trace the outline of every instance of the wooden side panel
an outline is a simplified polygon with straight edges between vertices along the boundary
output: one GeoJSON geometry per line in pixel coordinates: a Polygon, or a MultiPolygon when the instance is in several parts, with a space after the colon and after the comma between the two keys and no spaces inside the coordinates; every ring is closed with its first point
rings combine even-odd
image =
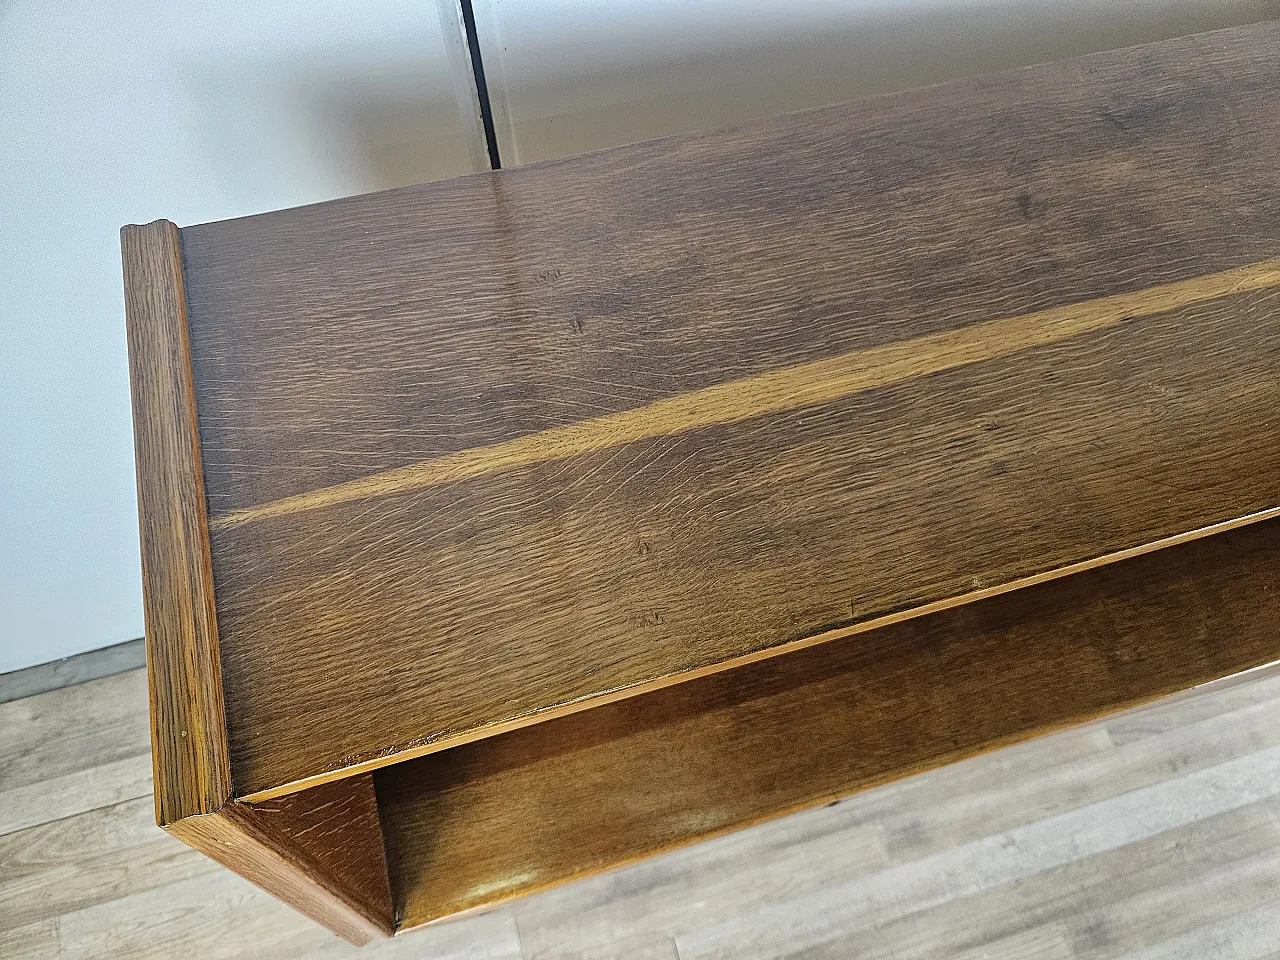
{"type": "Polygon", "coordinates": [[[121,231],[137,477],[157,822],[164,825],[218,810],[232,794],[203,479],[190,360],[182,259],[178,228],[166,220],[125,227],[121,231]]]}
{"type": "Polygon", "coordinates": [[[659,691],[383,769],[376,772],[392,882],[403,928],[529,892],[1002,745],[1280,658],[1280,523],[1269,522],[659,691]]]}
{"type": "Polygon", "coordinates": [[[167,828],[171,833],[354,944],[393,934],[394,920],[372,775],[350,778],[257,806],[233,802],[215,814],[189,818],[167,828]]]}
{"type": "Polygon", "coordinates": [[[355,943],[391,933],[393,924],[381,834],[371,776],[354,778],[256,808],[232,802],[220,660],[201,465],[190,363],[179,232],[171,222],[161,221],[124,228],[122,234],[140,518],[156,813],[157,821],[171,833],[355,943]]]}

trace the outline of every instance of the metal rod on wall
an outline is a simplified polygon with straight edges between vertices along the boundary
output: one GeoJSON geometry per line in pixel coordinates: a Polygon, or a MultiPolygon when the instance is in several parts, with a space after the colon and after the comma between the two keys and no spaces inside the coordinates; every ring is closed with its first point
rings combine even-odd
{"type": "Polygon", "coordinates": [[[488,156],[491,169],[496,170],[501,169],[501,163],[496,133],[476,24],[472,0],[460,0],[463,27],[469,54],[475,92],[478,102],[488,156]]]}

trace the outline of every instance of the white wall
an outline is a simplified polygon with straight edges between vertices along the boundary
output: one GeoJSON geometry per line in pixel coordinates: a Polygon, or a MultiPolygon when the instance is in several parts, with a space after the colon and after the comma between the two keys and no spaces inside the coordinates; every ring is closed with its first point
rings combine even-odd
{"type": "MultiPolygon", "coordinates": [[[[126,360],[117,234],[119,225],[162,217],[188,224],[462,173],[473,165],[434,5],[428,0],[219,0],[185,3],[150,0],[3,0],[0,4],[0,673],[141,635],[142,628],[126,360]]],[[[476,0],[506,159],[527,161],[824,103],[857,95],[1280,15],[1278,0],[476,0]]]]}
{"type": "Polygon", "coordinates": [[[753,0],[475,0],[492,94],[509,116],[500,131],[505,157],[524,162],[717,125],[868,95],[1280,16],[1278,0],[753,0]]]}
{"type": "Polygon", "coordinates": [[[279,0],[176,3],[169,0],[5,0],[0,6],[0,673],[142,635],[142,614],[118,229],[122,224],[166,217],[185,225],[463,173],[472,168],[460,130],[435,7],[427,0],[279,0]]]}

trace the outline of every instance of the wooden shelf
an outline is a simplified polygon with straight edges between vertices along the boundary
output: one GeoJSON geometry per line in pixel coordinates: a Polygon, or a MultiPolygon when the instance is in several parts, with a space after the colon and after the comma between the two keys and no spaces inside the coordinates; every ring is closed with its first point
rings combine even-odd
{"type": "Polygon", "coordinates": [[[375,775],[393,895],[404,928],[554,885],[754,822],[847,796],[856,790],[1094,717],[1274,660],[1280,653],[1280,524],[1271,522],[715,675],[379,770],[375,775]]]}
{"type": "Polygon", "coordinates": [[[123,230],[159,822],[352,940],[389,933],[1280,657],[1274,582],[1264,562],[1280,511],[1280,169],[1275,162],[1280,115],[1279,25],[1230,30],[557,161],[179,230],[167,221],[123,230]],[[552,812],[572,782],[588,840],[569,844],[552,812]],[[675,737],[670,757],[654,759],[655,730],[675,737]]]}

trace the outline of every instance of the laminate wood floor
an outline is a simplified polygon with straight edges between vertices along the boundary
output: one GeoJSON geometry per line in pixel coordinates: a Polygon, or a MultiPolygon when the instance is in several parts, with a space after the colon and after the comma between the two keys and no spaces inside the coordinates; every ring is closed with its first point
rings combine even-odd
{"type": "Polygon", "coordinates": [[[1270,667],[1228,684],[1202,689],[1100,722],[994,753],[537,896],[505,908],[360,949],[353,948],[160,831],[153,823],[145,675],[139,670],[0,704],[0,957],[7,958],[441,958],[795,958],[1067,960],[1071,958],[1280,958],[1280,671],[1270,667]]]}

